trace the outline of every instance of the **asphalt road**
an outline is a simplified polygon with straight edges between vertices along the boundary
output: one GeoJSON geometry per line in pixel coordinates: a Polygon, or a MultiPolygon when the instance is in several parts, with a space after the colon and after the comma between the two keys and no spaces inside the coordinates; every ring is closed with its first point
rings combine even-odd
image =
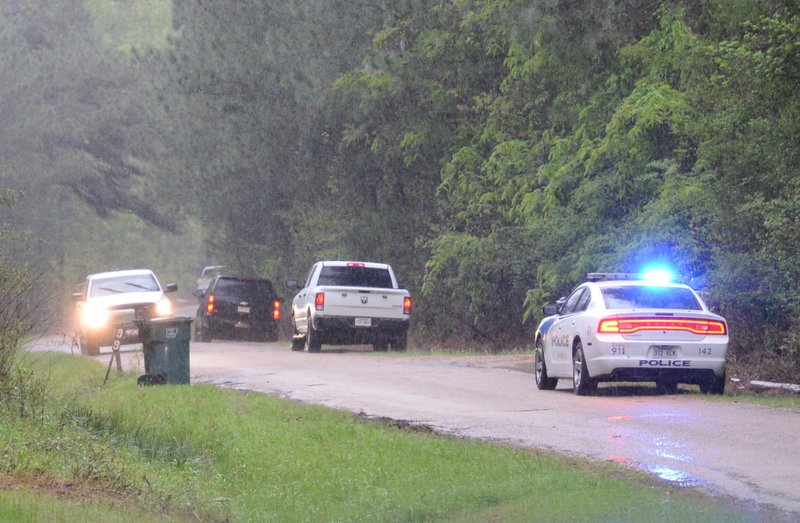
{"type": "MultiPolygon", "coordinates": [[[[603,387],[595,397],[576,397],[571,391],[571,382],[561,381],[556,391],[538,391],[534,385],[531,355],[487,356],[437,356],[376,353],[356,347],[334,350],[326,346],[317,354],[290,351],[286,342],[271,344],[214,340],[210,343],[191,342],[191,381],[266,393],[354,412],[370,417],[385,417],[431,427],[441,433],[544,448],[595,459],[620,462],[678,484],[736,498],[762,518],[786,520],[800,519],[800,410],[777,409],[729,401],[716,401],[685,393],[658,397],[650,387],[603,387]]],[[[123,347],[125,367],[143,369],[142,352],[135,346],[123,347]]],[[[40,343],[39,350],[68,350],[68,346],[53,341],[40,343]]],[[[97,359],[108,364],[108,347],[97,359]]]]}

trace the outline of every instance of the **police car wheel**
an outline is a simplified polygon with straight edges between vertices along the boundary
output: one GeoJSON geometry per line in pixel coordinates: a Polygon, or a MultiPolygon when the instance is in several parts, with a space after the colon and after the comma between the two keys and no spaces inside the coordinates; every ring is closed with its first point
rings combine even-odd
{"type": "Polygon", "coordinates": [[[720,395],[724,394],[725,382],[726,380],[724,372],[722,376],[718,377],[716,375],[703,381],[699,384],[701,393],[706,394],[711,394],[720,395]]]}
{"type": "Polygon", "coordinates": [[[546,366],[543,353],[543,349],[541,340],[536,342],[534,354],[534,360],[535,380],[538,390],[552,390],[556,388],[558,380],[558,378],[552,378],[548,377],[546,366]]]}
{"type": "Polygon", "coordinates": [[[573,359],[573,387],[576,395],[588,395],[596,391],[597,386],[597,382],[590,377],[587,367],[583,350],[582,345],[579,341],[576,347],[573,359]]]}
{"type": "Polygon", "coordinates": [[[656,389],[659,394],[675,394],[677,391],[678,383],[674,381],[665,380],[661,380],[656,382],[656,389]]]}

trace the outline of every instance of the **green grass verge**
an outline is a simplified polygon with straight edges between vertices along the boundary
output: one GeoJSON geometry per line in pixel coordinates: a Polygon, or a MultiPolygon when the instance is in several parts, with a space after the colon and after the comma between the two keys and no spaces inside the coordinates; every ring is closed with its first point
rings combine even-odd
{"type": "Polygon", "coordinates": [[[67,522],[79,521],[83,523],[126,523],[133,521],[145,523],[150,522],[164,521],[164,517],[159,515],[136,510],[130,506],[120,506],[114,503],[88,499],[78,502],[74,499],[17,487],[11,490],[0,490],[0,521],[20,523],[67,522]]]}
{"type": "Polygon", "coordinates": [[[28,490],[1,493],[0,505],[17,507],[0,515],[1,520],[94,520],[92,515],[105,500],[113,501],[113,513],[139,519],[142,511],[158,519],[200,519],[206,521],[506,521],[748,521],[750,517],[718,499],[703,496],[697,492],[666,485],[613,464],[595,464],[530,450],[512,449],[486,443],[459,440],[368,421],[346,413],[257,394],[223,390],[207,385],[139,387],[134,376],[116,376],[103,387],[104,368],[95,362],[67,355],[27,355],[29,364],[48,377],[52,394],[46,406],[37,414],[23,418],[7,413],[0,427],[1,473],[24,484],[44,483],[70,486],[54,498],[28,490]]]}

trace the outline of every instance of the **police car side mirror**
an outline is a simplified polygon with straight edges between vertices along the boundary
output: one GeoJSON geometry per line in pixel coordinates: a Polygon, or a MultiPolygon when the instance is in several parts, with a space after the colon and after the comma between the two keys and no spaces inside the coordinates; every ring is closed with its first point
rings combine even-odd
{"type": "Polygon", "coordinates": [[[558,313],[559,307],[558,305],[552,304],[548,304],[543,307],[543,312],[545,316],[550,316],[555,315],[558,313]]]}

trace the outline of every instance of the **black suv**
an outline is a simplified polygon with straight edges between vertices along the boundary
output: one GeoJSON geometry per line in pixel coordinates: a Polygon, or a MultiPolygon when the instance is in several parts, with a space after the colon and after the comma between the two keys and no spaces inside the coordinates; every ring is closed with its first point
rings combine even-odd
{"type": "Polygon", "coordinates": [[[245,278],[218,274],[210,283],[206,292],[202,297],[196,316],[195,329],[195,340],[200,341],[211,341],[212,338],[227,337],[238,339],[252,339],[262,341],[276,341],[278,336],[278,326],[281,315],[282,300],[276,294],[272,284],[269,280],[257,278],[245,278]]]}

